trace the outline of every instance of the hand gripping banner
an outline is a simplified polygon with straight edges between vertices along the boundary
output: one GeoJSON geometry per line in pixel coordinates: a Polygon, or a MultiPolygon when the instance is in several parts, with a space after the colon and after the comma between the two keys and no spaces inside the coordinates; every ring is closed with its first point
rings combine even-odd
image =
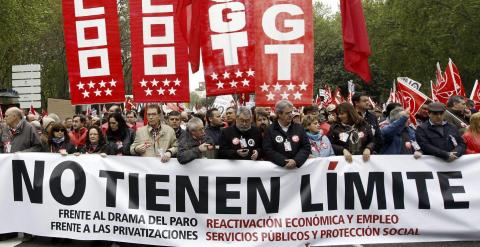
{"type": "Polygon", "coordinates": [[[278,100],[285,99],[289,100],[297,106],[312,104],[313,92],[313,56],[314,52],[313,43],[313,35],[312,2],[305,0],[292,0],[287,3],[283,1],[271,0],[265,0],[263,1],[255,1],[254,13],[255,19],[256,55],[256,79],[257,83],[256,90],[256,102],[257,106],[273,106],[278,100]]]}
{"type": "Polygon", "coordinates": [[[72,104],[91,104],[117,102],[124,102],[124,84],[122,71],[119,28],[117,10],[117,2],[113,0],[92,1],[78,0],[63,0],[62,4],[63,8],[65,42],[70,86],[71,100],[72,104]]]}
{"type": "Polygon", "coordinates": [[[130,0],[130,18],[131,34],[132,56],[132,75],[133,93],[135,102],[189,102],[188,54],[187,44],[180,25],[178,12],[184,11],[179,8],[177,1],[171,0],[130,0]]]}
{"type": "Polygon", "coordinates": [[[192,28],[202,28],[200,40],[201,44],[207,96],[221,95],[241,93],[253,93],[255,85],[255,56],[253,24],[253,0],[239,0],[235,1],[229,0],[202,0],[200,6],[201,21],[198,26],[192,26],[192,28]]]}

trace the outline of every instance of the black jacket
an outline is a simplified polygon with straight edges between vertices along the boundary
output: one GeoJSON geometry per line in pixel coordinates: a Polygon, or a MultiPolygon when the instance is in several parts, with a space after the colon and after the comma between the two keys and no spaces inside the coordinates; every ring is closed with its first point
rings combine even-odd
{"type": "Polygon", "coordinates": [[[439,132],[435,127],[431,125],[430,121],[427,121],[417,127],[416,134],[417,141],[421,148],[424,154],[431,155],[447,160],[449,156],[449,152],[457,152],[457,157],[462,156],[465,152],[466,146],[462,137],[460,136],[459,131],[455,126],[447,122],[442,126],[443,130],[443,133],[439,132]]]}
{"type": "Polygon", "coordinates": [[[375,151],[376,153],[380,153],[380,150],[383,145],[383,139],[379,125],[378,120],[375,114],[374,114],[369,111],[368,110],[365,114],[364,118],[366,122],[370,125],[372,134],[373,134],[374,138],[374,145],[372,151],[375,151]]]}
{"type": "Polygon", "coordinates": [[[205,135],[210,137],[213,141],[216,146],[220,145],[220,138],[222,131],[221,127],[219,127],[207,126],[205,129],[205,135]]]}
{"type": "Polygon", "coordinates": [[[311,146],[303,126],[292,122],[286,133],[282,129],[277,121],[270,125],[265,134],[263,141],[263,150],[266,159],[280,166],[285,166],[285,159],[294,159],[298,167],[302,166],[309,156],[311,152],[311,146]],[[285,151],[285,145],[286,140],[291,144],[291,151],[285,151]]]}
{"type": "Polygon", "coordinates": [[[252,126],[251,129],[245,132],[241,132],[236,126],[232,126],[227,128],[223,129],[220,137],[220,142],[219,157],[225,159],[246,160],[250,160],[251,155],[253,154],[253,150],[257,150],[258,154],[257,160],[261,158],[261,154],[262,142],[261,134],[258,128],[252,126]],[[247,157],[240,157],[236,151],[240,149],[248,149],[249,151],[247,157]],[[246,146],[242,147],[242,138],[246,146]]]}
{"type": "Polygon", "coordinates": [[[366,122],[362,122],[362,124],[356,125],[352,127],[348,125],[347,126],[340,123],[336,123],[331,126],[329,133],[329,137],[334,151],[336,155],[343,155],[343,149],[347,149],[353,155],[358,155],[363,154],[363,152],[367,147],[371,152],[375,146],[375,139],[372,133],[372,129],[370,125],[366,122]],[[358,142],[356,142],[357,136],[358,138],[358,142]]]}
{"type": "Polygon", "coordinates": [[[135,139],[135,133],[132,129],[128,128],[127,130],[126,128],[126,134],[124,138],[122,139],[120,130],[114,133],[114,132],[107,131],[106,138],[106,142],[114,148],[115,152],[115,154],[130,155],[131,155],[130,150],[131,145],[135,139]],[[117,145],[117,142],[121,143],[121,145],[117,145]]]}
{"type": "Polygon", "coordinates": [[[180,164],[185,164],[191,161],[196,159],[200,159],[204,156],[207,158],[214,158],[214,150],[208,151],[204,154],[199,150],[199,146],[204,143],[208,143],[213,145],[213,140],[209,136],[205,135],[202,140],[198,140],[194,139],[189,131],[185,131],[185,132],[181,137],[178,144],[178,148],[177,159],[180,164]]]}

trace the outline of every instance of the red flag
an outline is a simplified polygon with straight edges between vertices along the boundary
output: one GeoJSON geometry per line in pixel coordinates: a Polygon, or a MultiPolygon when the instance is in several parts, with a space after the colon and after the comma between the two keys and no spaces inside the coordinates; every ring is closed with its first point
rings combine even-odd
{"type": "Polygon", "coordinates": [[[343,96],[342,97],[341,92],[339,87],[337,87],[334,93],[334,104],[337,105],[338,105],[345,102],[345,100],[343,96]]]}
{"type": "Polygon", "coordinates": [[[368,62],[368,58],[371,54],[366,26],[362,6],[361,0],[341,0],[340,3],[342,19],[343,42],[344,50],[344,61],[345,69],[360,76],[365,82],[371,81],[371,76],[368,62]]]}
{"type": "Polygon", "coordinates": [[[424,104],[428,101],[428,97],[419,91],[405,84],[398,80],[397,89],[401,98],[400,103],[402,104],[403,108],[410,108],[410,119],[412,123],[416,124],[416,121],[415,116],[421,108],[423,104],[424,104]]]}
{"type": "Polygon", "coordinates": [[[46,109],[42,109],[42,117],[44,117],[48,116],[48,111],[46,109]]]}
{"type": "Polygon", "coordinates": [[[478,84],[478,80],[476,80],[470,96],[470,99],[474,101],[476,106],[476,109],[480,108],[480,86],[478,84]]]}
{"type": "Polygon", "coordinates": [[[199,10],[201,2],[201,0],[178,0],[178,7],[176,13],[176,15],[179,19],[181,29],[183,37],[187,40],[188,44],[189,58],[193,74],[199,70],[200,58],[200,35],[201,31],[200,24],[200,18],[201,16],[200,11],[191,11],[194,10],[199,10]]]}
{"type": "Polygon", "coordinates": [[[431,85],[432,95],[432,99],[435,101],[442,102],[440,103],[446,104],[449,98],[456,93],[454,84],[450,82],[452,82],[452,80],[449,81],[450,83],[447,82],[446,77],[441,70],[440,65],[441,64],[437,63],[436,74],[436,83],[435,83],[431,85]]]}
{"type": "Polygon", "coordinates": [[[313,21],[312,2],[301,0],[290,0],[287,5],[275,0],[265,0],[261,1],[254,1],[254,16],[260,17],[255,19],[256,73],[256,106],[273,106],[278,100],[287,99],[297,106],[306,105],[311,105],[313,96],[313,56],[314,52],[313,43],[313,21]]]}
{"type": "Polygon", "coordinates": [[[466,97],[466,95],[464,87],[457,67],[450,58],[449,62],[445,71],[446,83],[448,84],[452,84],[454,88],[455,92],[455,95],[466,97]]]}
{"type": "Polygon", "coordinates": [[[120,48],[120,39],[116,1],[96,1],[74,0],[62,0],[64,23],[64,31],[70,87],[71,100],[72,104],[92,104],[114,102],[122,102],[124,97],[124,86],[120,48]]]}
{"type": "Polygon", "coordinates": [[[29,109],[29,114],[34,114],[32,115],[38,116],[38,114],[32,104],[29,109]]]}
{"type": "Polygon", "coordinates": [[[174,0],[142,1],[141,0],[130,1],[130,22],[132,53],[132,75],[133,93],[135,102],[189,102],[188,53],[187,40],[182,34],[181,17],[175,14],[175,10],[180,10],[179,2],[174,0]]]}
{"type": "Polygon", "coordinates": [[[209,0],[200,0],[201,2],[198,12],[202,13],[200,25],[200,40],[202,51],[202,58],[205,77],[206,92],[207,96],[247,93],[251,93],[255,91],[255,38],[253,30],[253,1],[249,0],[239,0],[232,2],[224,2],[209,0]]]}

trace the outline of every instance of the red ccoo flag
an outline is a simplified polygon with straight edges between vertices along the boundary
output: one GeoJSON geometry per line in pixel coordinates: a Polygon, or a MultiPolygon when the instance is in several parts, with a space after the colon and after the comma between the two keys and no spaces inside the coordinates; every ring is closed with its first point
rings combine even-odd
{"type": "Polygon", "coordinates": [[[478,80],[476,80],[470,96],[470,99],[474,101],[477,109],[480,107],[480,86],[478,84],[478,80]]]}
{"type": "Polygon", "coordinates": [[[399,81],[398,80],[397,88],[398,92],[401,97],[400,102],[405,109],[410,108],[410,119],[412,123],[416,124],[416,121],[415,116],[421,108],[423,104],[424,104],[428,101],[428,97],[419,91],[399,81]]]}
{"type": "Polygon", "coordinates": [[[453,84],[451,80],[447,82],[446,77],[442,71],[441,70],[440,65],[441,64],[437,63],[436,74],[436,83],[435,83],[431,85],[432,95],[432,99],[435,101],[442,102],[440,103],[446,104],[449,98],[456,93],[454,84],[453,84]]]}
{"type": "Polygon", "coordinates": [[[371,54],[365,20],[362,7],[361,0],[341,0],[340,3],[342,19],[343,42],[344,50],[344,61],[345,69],[360,76],[365,82],[371,82],[371,77],[370,70],[368,62],[368,58],[371,54]]]}
{"type": "Polygon", "coordinates": [[[449,62],[445,71],[446,83],[449,84],[453,85],[455,91],[455,95],[466,97],[466,95],[464,87],[457,67],[450,58],[449,62]]]}

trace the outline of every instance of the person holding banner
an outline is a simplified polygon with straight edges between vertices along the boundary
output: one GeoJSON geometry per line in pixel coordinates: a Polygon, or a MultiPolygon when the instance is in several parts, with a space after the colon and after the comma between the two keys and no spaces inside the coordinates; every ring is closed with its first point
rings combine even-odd
{"type": "Polygon", "coordinates": [[[439,102],[434,102],[429,104],[429,121],[423,123],[417,127],[416,134],[417,140],[424,154],[431,155],[441,158],[449,162],[451,162],[459,158],[465,153],[466,145],[457,128],[457,127],[445,121],[445,113],[446,109],[445,105],[439,102]]]}
{"type": "Polygon", "coordinates": [[[325,157],[334,156],[334,152],[331,144],[329,139],[328,139],[327,135],[323,134],[323,131],[321,131],[317,116],[313,115],[306,115],[303,120],[303,125],[306,130],[307,135],[311,146],[311,153],[310,158],[325,157]]]}
{"type": "Polygon", "coordinates": [[[275,111],[277,118],[268,128],[263,141],[263,149],[266,159],[279,166],[291,169],[302,166],[308,158],[311,152],[311,146],[303,126],[295,123],[293,123],[293,104],[287,100],[281,100],[276,103],[275,107],[275,111]]]}
{"type": "Polygon", "coordinates": [[[348,163],[352,163],[352,155],[363,155],[363,161],[368,162],[375,146],[375,139],[371,127],[358,113],[354,108],[352,104],[345,102],[337,106],[337,122],[332,125],[330,130],[329,137],[334,151],[336,155],[344,155],[345,159],[348,163]]]}
{"type": "Polygon", "coordinates": [[[213,140],[209,137],[205,135],[205,131],[204,127],[203,122],[200,118],[194,117],[187,122],[187,131],[181,137],[179,144],[178,155],[177,159],[180,164],[185,164],[192,161],[196,159],[205,158],[214,159],[214,145],[213,140]]]}
{"type": "Polygon", "coordinates": [[[379,123],[377,117],[372,113],[368,110],[372,107],[371,105],[369,96],[362,92],[356,92],[352,97],[352,102],[354,106],[357,111],[370,126],[371,127],[371,131],[375,139],[375,145],[371,151],[379,152],[382,145],[382,136],[380,132],[379,123]]]}
{"type": "Polygon", "coordinates": [[[261,156],[262,139],[261,134],[258,128],[252,125],[252,112],[248,107],[242,106],[237,111],[236,122],[235,126],[228,127],[222,130],[220,138],[220,147],[219,152],[220,158],[240,160],[258,160],[261,156]]]}
{"type": "Polygon", "coordinates": [[[80,150],[79,148],[79,153],[88,154],[100,154],[103,158],[107,155],[112,155],[116,154],[115,149],[115,147],[111,144],[107,144],[104,137],[103,133],[100,127],[93,125],[95,126],[90,126],[87,131],[88,135],[88,139],[86,140],[86,144],[80,150]]]}
{"type": "Polygon", "coordinates": [[[168,162],[172,156],[174,156],[177,152],[178,145],[174,129],[165,124],[161,125],[161,118],[162,112],[159,105],[153,104],[149,104],[146,109],[147,113],[148,125],[144,126],[137,130],[134,142],[131,146],[130,151],[132,155],[137,155],[145,157],[153,157],[157,156],[160,157],[162,162],[168,162]]]}
{"type": "Polygon", "coordinates": [[[381,154],[414,154],[414,158],[420,158],[422,154],[419,146],[416,140],[415,131],[410,125],[409,116],[410,118],[410,108],[404,109],[401,107],[397,107],[390,111],[388,119],[388,124],[384,126],[380,129],[384,143],[381,149],[381,154]]]}
{"type": "Polygon", "coordinates": [[[115,155],[130,155],[130,149],[131,145],[135,138],[135,132],[127,126],[126,122],[120,113],[113,113],[109,115],[107,120],[108,124],[108,128],[106,132],[106,143],[112,143],[115,148],[115,155]]]}
{"type": "Polygon", "coordinates": [[[469,126],[467,131],[466,132],[463,136],[466,146],[466,150],[465,154],[476,154],[480,153],[480,113],[477,112],[470,117],[470,126],[469,126]]]}
{"type": "Polygon", "coordinates": [[[59,153],[63,155],[72,154],[76,152],[77,151],[75,147],[70,143],[68,132],[64,125],[60,123],[54,123],[48,134],[48,141],[46,146],[44,146],[43,151],[46,152],[55,153],[59,153]]]}
{"type": "Polygon", "coordinates": [[[2,129],[0,144],[0,151],[4,153],[27,152],[40,152],[42,149],[41,143],[38,135],[33,127],[27,121],[23,119],[22,110],[16,107],[10,107],[5,113],[4,117],[6,124],[2,129]]]}

